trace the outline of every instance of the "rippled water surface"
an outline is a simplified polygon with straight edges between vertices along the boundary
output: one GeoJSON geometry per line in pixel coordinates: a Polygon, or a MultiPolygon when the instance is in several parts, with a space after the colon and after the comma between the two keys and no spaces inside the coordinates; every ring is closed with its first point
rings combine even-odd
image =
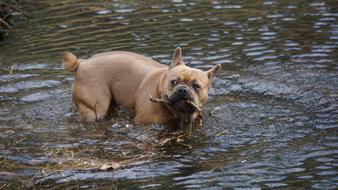
{"type": "Polygon", "coordinates": [[[22,1],[21,7],[29,14],[28,21],[16,25],[6,40],[0,43],[0,189],[43,188],[69,189],[113,188],[164,189],[237,188],[338,189],[338,141],[338,85],[337,81],[338,41],[338,1],[315,0],[281,1],[267,0],[247,1],[193,1],[183,0],[161,1],[92,1],[88,0],[42,1],[22,1]],[[204,110],[204,127],[194,129],[191,139],[165,139],[161,136],[164,126],[137,126],[133,124],[128,112],[122,109],[113,117],[113,121],[106,121],[92,125],[82,125],[71,101],[71,84],[74,78],[72,74],[64,71],[61,67],[62,51],[71,51],[83,58],[103,51],[120,50],[132,51],[149,56],[162,63],[168,64],[173,51],[176,46],[182,47],[186,64],[196,68],[206,69],[217,64],[222,64],[222,70],[215,80],[208,103],[204,110]]]}

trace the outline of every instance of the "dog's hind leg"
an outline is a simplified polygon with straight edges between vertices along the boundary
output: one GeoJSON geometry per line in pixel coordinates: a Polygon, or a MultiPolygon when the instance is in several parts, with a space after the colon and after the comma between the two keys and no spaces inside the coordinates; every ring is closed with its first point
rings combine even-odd
{"type": "Polygon", "coordinates": [[[104,119],[106,116],[110,106],[111,98],[109,95],[105,96],[100,95],[102,96],[98,97],[94,92],[88,92],[87,90],[87,93],[79,93],[74,97],[74,101],[75,101],[80,113],[82,120],[88,122],[93,122],[104,119]]]}
{"type": "Polygon", "coordinates": [[[90,80],[86,78],[80,78],[83,80],[79,80],[77,75],[76,81],[74,83],[72,91],[73,97],[74,102],[76,103],[80,113],[82,120],[90,122],[93,122],[104,119],[107,114],[110,104],[112,96],[110,89],[106,86],[100,85],[102,81],[98,80],[90,80]]]}
{"type": "Polygon", "coordinates": [[[100,102],[96,101],[94,105],[89,106],[83,103],[78,103],[78,108],[83,121],[89,122],[93,122],[101,120],[105,118],[109,109],[110,101],[106,100],[106,101],[101,100],[100,102]]]}
{"type": "Polygon", "coordinates": [[[81,119],[82,121],[89,122],[93,122],[97,121],[97,115],[94,110],[90,108],[86,105],[82,103],[77,103],[77,106],[80,113],[81,119]]]}
{"type": "Polygon", "coordinates": [[[107,113],[110,107],[111,99],[110,97],[101,97],[100,100],[96,101],[95,104],[94,108],[96,120],[100,120],[104,119],[107,115],[107,113]]]}

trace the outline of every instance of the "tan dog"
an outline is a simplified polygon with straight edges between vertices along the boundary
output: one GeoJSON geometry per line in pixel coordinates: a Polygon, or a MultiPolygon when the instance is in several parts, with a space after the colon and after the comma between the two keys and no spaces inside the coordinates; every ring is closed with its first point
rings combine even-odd
{"type": "Polygon", "coordinates": [[[84,121],[93,122],[104,118],[106,115],[111,105],[120,105],[135,111],[135,122],[141,124],[162,124],[172,122],[193,122],[199,113],[201,107],[207,102],[208,96],[208,90],[216,73],[221,69],[219,64],[206,72],[186,66],[183,61],[181,48],[177,48],[173,55],[171,66],[166,66],[146,57],[132,52],[118,51],[97,54],[88,59],[77,59],[74,54],[67,52],[64,55],[64,66],[65,70],[75,72],[75,78],[72,91],[73,99],[84,121]]]}

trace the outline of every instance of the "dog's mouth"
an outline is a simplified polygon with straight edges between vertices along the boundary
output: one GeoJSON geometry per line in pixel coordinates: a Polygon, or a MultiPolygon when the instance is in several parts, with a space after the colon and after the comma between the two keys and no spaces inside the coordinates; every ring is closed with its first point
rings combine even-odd
{"type": "Polygon", "coordinates": [[[184,113],[193,113],[197,111],[200,111],[200,107],[199,106],[193,98],[184,98],[180,99],[172,98],[172,100],[169,96],[168,101],[170,102],[170,106],[176,111],[184,113]]]}
{"type": "Polygon", "coordinates": [[[189,87],[183,85],[179,85],[172,91],[170,91],[165,94],[162,98],[154,98],[150,96],[150,100],[153,102],[161,103],[167,106],[168,107],[170,107],[171,111],[182,113],[185,113],[192,114],[196,112],[201,112],[200,104],[199,103],[198,98],[195,92],[189,87]]]}
{"type": "Polygon", "coordinates": [[[190,100],[177,100],[179,101],[172,102],[172,108],[177,111],[185,113],[193,113],[198,110],[193,106],[192,105],[190,100]]]}
{"type": "Polygon", "coordinates": [[[164,98],[155,98],[150,95],[149,96],[151,102],[161,103],[172,108],[173,110],[184,113],[188,113],[201,112],[201,110],[200,105],[190,98],[188,99],[177,99],[169,98],[169,96],[164,96],[164,98]]]}

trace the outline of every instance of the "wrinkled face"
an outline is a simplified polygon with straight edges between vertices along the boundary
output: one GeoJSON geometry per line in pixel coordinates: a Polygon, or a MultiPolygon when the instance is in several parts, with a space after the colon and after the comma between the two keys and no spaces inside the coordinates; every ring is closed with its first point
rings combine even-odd
{"type": "Polygon", "coordinates": [[[171,103],[173,109],[180,112],[187,113],[192,113],[197,111],[195,107],[190,105],[189,101],[193,102],[200,107],[207,101],[208,97],[209,79],[206,73],[198,69],[190,68],[184,65],[180,65],[173,68],[168,72],[166,89],[167,91],[166,96],[167,94],[168,99],[171,103]]]}
{"type": "Polygon", "coordinates": [[[193,113],[197,111],[196,105],[200,109],[204,103],[205,104],[208,98],[208,90],[210,87],[213,79],[220,69],[221,65],[217,65],[207,71],[203,71],[199,69],[187,67],[183,61],[182,52],[180,48],[176,48],[176,49],[173,55],[172,62],[168,69],[165,82],[162,86],[162,92],[170,103],[171,107],[175,110],[179,112],[186,113],[193,113]],[[192,102],[195,106],[190,103],[192,102]]]}

